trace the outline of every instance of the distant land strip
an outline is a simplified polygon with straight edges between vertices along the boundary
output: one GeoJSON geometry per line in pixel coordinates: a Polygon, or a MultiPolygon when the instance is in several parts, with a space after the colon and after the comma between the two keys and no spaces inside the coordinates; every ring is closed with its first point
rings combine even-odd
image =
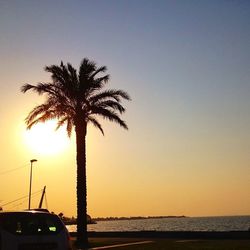
{"type": "Polygon", "coordinates": [[[145,216],[147,217],[141,216],[125,217],[102,217],[92,218],[93,221],[107,221],[124,220],[132,220],[149,219],[155,219],[172,218],[187,218],[187,216],[182,215],[180,216],[145,216]]]}

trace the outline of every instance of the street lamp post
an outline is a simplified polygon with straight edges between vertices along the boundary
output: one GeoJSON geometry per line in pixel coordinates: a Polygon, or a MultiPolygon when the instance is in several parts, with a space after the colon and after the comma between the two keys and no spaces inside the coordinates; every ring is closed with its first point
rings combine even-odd
{"type": "Polygon", "coordinates": [[[29,201],[28,208],[30,211],[31,199],[31,194],[32,180],[32,171],[33,163],[38,161],[35,159],[31,159],[33,160],[30,160],[31,167],[30,172],[30,179],[29,194],[29,201]]]}

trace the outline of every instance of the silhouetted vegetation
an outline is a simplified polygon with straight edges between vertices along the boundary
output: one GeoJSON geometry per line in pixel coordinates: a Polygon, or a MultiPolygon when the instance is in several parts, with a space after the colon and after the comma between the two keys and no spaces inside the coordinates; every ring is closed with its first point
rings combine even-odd
{"type": "Polygon", "coordinates": [[[27,128],[29,129],[34,125],[40,122],[44,122],[51,119],[58,119],[58,128],[65,124],[70,137],[73,127],[76,134],[76,151],[77,173],[77,241],[80,246],[88,246],[87,231],[87,198],[86,175],[86,144],[87,124],[90,123],[100,130],[104,134],[102,127],[97,118],[98,116],[118,124],[122,127],[126,129],[128,128],[125,122],[121,119],[119,115],[125,112],[125,108],[121,104],[122,99],[130,100],[129,94],[121,90],[102,90],[109,79],[109,75],[106,75],[98,77],[99,74],[106,72],[107,68],[105,66],[97,67],[96,63],[85,58],[81,62],[78,72],[70,63],[57,65],[46,66],[44,70],[51,74],[52,83],[42,83],[40,82],[36,85],[26,84],[22,86],[21,91],[25,93],[27,90],[32,90],[38,94],[46,96],[45,102],[35,107],[29,114],[26,119],[27,128]]]}
{"type": "Polygon", "coordinates": [[[107,221],[124,220],[132,220],[149,219],[155,219],[172,218],[185,218],[187,217],[183,215],[181,216],[146,216],[148,217],[140,216],[124,217],[101,217],[93,218],[94,221],[107,221]]]}
{"type": "MultiPolygon", "coordinates": [[[[58,215],[64,223],[66,225],[72,225],[77,223],[77,218],[73,217],[74,216],[70,217],[64,216],[64,215],[62,212],[58,214],[58,215]]],[[[96,224],[95,220],[92,219],[90,215],[87,215],[87,224],[96,224]]]]}

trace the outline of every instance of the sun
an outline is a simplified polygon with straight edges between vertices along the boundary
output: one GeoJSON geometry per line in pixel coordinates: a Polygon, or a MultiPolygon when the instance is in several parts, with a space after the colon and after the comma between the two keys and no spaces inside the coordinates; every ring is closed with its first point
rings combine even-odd
{"type": "Polygon", "coordinates": [[[70,145],[69,140],[65,127],[62,127],[57,130],[55,130],[57,126],[57,124],[55,120],[51,120],[44,123],[40,123],[35,125],[29,130],[25,130],[24,135],[24,139],[26,144],[34,153],[46,155],[58,154],[66,150],[66,148],[70,145]]]}

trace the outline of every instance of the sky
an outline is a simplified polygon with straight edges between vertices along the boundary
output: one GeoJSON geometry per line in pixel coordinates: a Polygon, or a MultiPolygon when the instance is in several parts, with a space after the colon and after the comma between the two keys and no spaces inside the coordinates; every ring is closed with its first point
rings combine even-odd
{"type": "Polygon", "coordinates": [[[44,71],[45,65],[60,64],[61,60],[72,63],[77,69],[84,56],[95,61],[99,66],[106,65],[111,78],[107,88],[123,89],[131,95],[132,101],[122,103],[127,108],[124,117],[129,127],[128,131],[106,121],[102,121],[105,137],[93,127],[88,127],[87,144],[88,213],[93,217],[178,215],[195,216],[250,215],[250,45],[250,2],[246,0],[205,0],[173,1],[122,0],[89,1],[71,0],[37,1],[0,0],[0,123],[1,133],[0,148],[1,152],[0,167],[0,205],[5,210],[25,209],[28,205],[27,199],[4,205],[29,194],[30,159],[38,159],[33,164],[32,192],[36,193],[32,199],[32,207],[37,206],[41,195],[39,191],[46,185],[46,207],[51,211],[69,216],[76,216],[76,183],[75,138],[68,139],[65,130],[54,132],[54,125],[43,124],[39,127],[26,132],[24,120],[33,107],[43,102],[44,98],[31,92],[24,94],[19,91],[24,83],[50,82],[50,75],[44,71]]]}

